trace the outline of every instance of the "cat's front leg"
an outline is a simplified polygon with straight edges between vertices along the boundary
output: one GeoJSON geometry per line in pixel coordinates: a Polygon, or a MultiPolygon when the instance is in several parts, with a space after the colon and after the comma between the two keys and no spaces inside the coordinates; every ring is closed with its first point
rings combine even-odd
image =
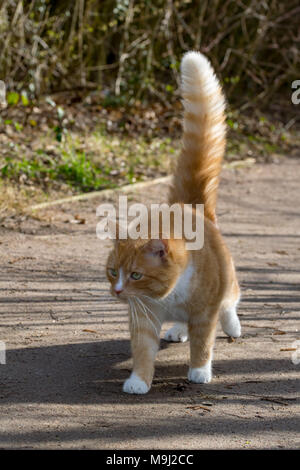
{"type": "Polygon", "coordinates": [[[216,314],[212,317],[203,319],[195,318],[189,322],[190,353],[190,366],[188,374],[188,378],[191,382],[198,383],[207,383],[211,381],[212,375],[212,358],[216,326],[216,314]]]}
{"type": "Polygon", "coordinates": [[[133,361],[133,370],[129,378],[123,383],[123,391],[132,394],[145,394],[150,390],[154,373],[154,363],[157,352],[159,348],[159,342],[160,324],[157,318],[155,318],[153,314],[143,312],[136,308],[134,313],[134,317],[130,317],[131,348],[133,361]]]}

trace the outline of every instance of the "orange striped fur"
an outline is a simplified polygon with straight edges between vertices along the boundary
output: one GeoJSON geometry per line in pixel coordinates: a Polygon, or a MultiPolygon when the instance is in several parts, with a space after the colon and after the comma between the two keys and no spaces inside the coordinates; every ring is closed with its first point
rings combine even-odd
{"type": "Polygon", "coordinates": [[[225,101],[218,81],[209,62],[203,55],[191,52],[185,55],[181,64],[182,78],[182,92],[184,109],[183,142],[183,149],[177,165],[174,177],[173,185],[170,195],[170,202],[179,201],[185,203],[204,203],[205,216],[215,222],[215,212],[217,192],[222,159],[225,149],[225,101]]]}
{"type": "MultiPolygon", "coordinates": [[[[224,100],[219,83],[208,60],[201,53],[191,52],[184,55],[181,67],[184,114],[183,150],[178,162],[169,199],[170,203],[178,202],[195,204],[204,203],[204,246],[199,250],[186,250],[186,239],[164,239],[163,234],[159,232],[159,239],[139,240],[116,240],[115,245],[108,258],[106,272],[111,285],[111,294],[129,305],[129,322],[133,363],[133,373],[124,383],[123,390],[128,393],[147,393],[150,389],[153,377],[155,356],[159,347],[161,325],[166,321],[177,322],[165,335],[166,341],[183,341],[190,340],[190,364],[188,375],[190,381],[198,383],[210,382],[212,375],[211,366],[216,327],[219,318],[225,333],[231,336],[239,336],[241,332],[236,309],[240,294],[232,258],[216,225],[215,207],[219,176],[225,145],[224,100]]],[[[194,211],[194,218],[202,216],[194,211]]]]}

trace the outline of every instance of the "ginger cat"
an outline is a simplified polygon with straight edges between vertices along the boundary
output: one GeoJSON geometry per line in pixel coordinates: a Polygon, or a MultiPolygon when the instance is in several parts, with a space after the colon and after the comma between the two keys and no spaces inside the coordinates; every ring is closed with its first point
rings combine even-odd
{"type": "Polygon", "coordinates": [[[220,169],[225,147],[225,103],[220,85],[209,62],[200,52],[190,52],[184,55],[181,65],[183,103],[184,107],[183,138],[183,149],[177,165],[169,198],[169,203],[204,204],[204,246],[198,250],[186,250],[186,239],[165,239],[160,231],[159,239],[116,240],[114,248],[108,258],[106,271],[112,294],[129,305],[129,322],[133,363],[133,371],[122,387],[125,393],[144,394],[149,391],[153,379],[155,357],[159,347],[161,324],[166,321],[175,321],[175,325],[165,335],[165,340],[179,342],[190,341],[190,365],[187,378],[193,383],[208,383],[212,377],[212,358],[216,327],[219,317],[224,332],[231,337],[240,337],[241,329],[236,310],[240,294],[233,261],[217,226],[215,211],[220,169]]]}

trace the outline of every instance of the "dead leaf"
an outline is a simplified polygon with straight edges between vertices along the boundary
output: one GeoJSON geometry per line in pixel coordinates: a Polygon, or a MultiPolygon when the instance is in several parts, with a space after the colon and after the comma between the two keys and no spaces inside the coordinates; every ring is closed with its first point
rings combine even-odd
{"type": "Polygon", "coordinates": [[[200,405],[195,405],[193,406],[187,406],[188,409],[198,410],[199,409],[204,409],[204,410],[209,412],[212,410],[204,406],[200,405]]]}
{"type": "Polygon", "coordinates": [[[70,223],[77,224],[84,224],[86,223],[86,219],[82,217],[77,214],[74,217],[74,219],[70,220],[70,223]]]}
{"type": "Polygon", "coordinates": [[[97,333],[97,331],[88,329],[84,329],[81,331],[86,332],[93,333],[97,333]]]}

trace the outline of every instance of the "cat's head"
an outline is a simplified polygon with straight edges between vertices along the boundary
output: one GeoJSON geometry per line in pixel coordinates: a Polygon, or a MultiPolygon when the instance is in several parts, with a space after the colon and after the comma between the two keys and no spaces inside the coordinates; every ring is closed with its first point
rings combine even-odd
{"type": "Polygon", "coordinates": [[[107,262],[106,271],[107,277],[111,285],[111,293],[120,300],[126,302],[130,296],[140,297],[145,296],[158,299],[164,297],[170,293],[187,262],[187,254],[182,240],[151,239],[147,240],[138,239],[138,240],[127,239],[125,240],[116,240],[114,248],[110,253],[107,262]]]}

